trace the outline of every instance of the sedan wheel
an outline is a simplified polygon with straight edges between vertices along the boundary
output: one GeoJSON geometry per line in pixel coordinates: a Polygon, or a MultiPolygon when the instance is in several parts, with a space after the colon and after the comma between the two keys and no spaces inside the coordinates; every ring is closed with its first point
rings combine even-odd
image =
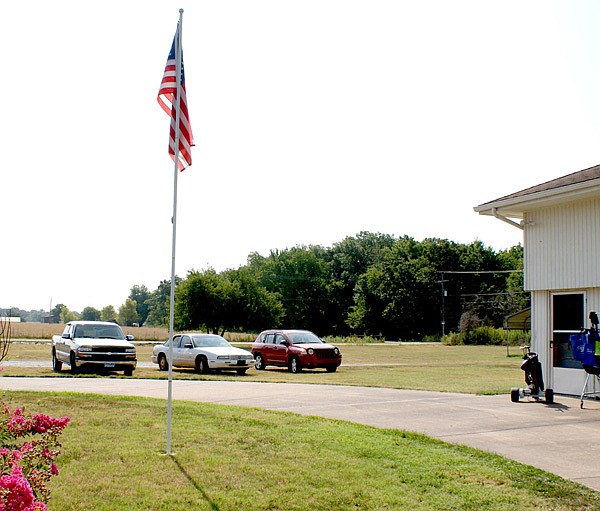
{"type": "Polygon", "coordinates": [[[162,371],[167,371],[169,366],[168,363],[167,359],[165,355],[160,355],[158,358],[158,362],[159,370],[162,371]]]}
{"type": "Polygon", "coordinates": [[[254,364],[256,369],[259,370],[264,370],[266,367],[266,365],[263,358],[261,354],[258,353],[255,355],[255,359],[254,364]]]}
{"type": "Polygon", "coordinates": [[[203,356],[201,356],[196,358],[196,371],[199,373],[203,374],[207,374],[210,372],[207,359],[203,356]]]}
{"type": "Polygon", "coordinates": [[[301,372],[302,368],[300,360],[296,357],[295,356],[290,360],[289,367],[289,371],[295,374],[301,372]]]}

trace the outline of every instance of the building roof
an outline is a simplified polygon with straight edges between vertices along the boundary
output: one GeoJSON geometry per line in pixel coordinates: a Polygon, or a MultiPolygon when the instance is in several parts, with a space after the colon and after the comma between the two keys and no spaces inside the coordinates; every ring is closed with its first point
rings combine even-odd
{"type": "Polygon", "coordinates": [[[503,328],[506,330],[531,330],[531,308],[526,309],[518,312],[505,317],[503,323],[503,328]]]}
{"type": "Polygon", "coordinates": [[[525,189],[480,205],[474,208],[475,212],[485,215],[494,215],[495,212],[508,217],[522,218],[524,211],[539,207],[568,202],[594,196],[600,196],[600,164],[592,167],[540,184],[525,189]]]}

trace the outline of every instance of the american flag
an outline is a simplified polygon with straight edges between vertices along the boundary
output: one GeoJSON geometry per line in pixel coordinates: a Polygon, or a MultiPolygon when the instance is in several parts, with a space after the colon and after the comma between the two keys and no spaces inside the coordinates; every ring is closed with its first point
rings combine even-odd
{"type": "MultiPolygon", "coordinates": [[[[176,79],[176,46],[179,40],[179,26],[178,26],[168,58],[157,99],[159,104],[163,109],[171,118],[169,144],[169,153],[174,161],[175,159],[176,117],[177,86],[176,79]]],[[[191,151],[191,147],[194,146],[192,131],[189,119],[185,85],[185,80],[183,58],[181,53],[181,86],[179,135],[179,149],[177,167],[181,171],[192,164],[191,151]]]]}

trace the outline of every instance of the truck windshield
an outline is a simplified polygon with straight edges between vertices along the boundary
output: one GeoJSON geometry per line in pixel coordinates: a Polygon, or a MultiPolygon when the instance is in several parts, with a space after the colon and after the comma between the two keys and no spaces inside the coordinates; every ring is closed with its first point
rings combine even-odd
{"type": "Polygon", "coordinates": [[[86,325],[77,325],[75,332],[75,338],[98,338],[124,340],[124,337],[122,331],[118,325],[95,325],[90,324],[86,325]]]}

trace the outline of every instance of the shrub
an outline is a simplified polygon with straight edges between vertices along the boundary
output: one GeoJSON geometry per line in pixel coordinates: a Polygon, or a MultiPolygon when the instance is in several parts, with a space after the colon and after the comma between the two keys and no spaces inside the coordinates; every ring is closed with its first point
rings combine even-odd
{"type": "MultiPolygon", "coordinates": [[[[506,343],[507,337],[507,331],[501,328],[495,328],[488,326],[480,326],[463,333],[456,333],[452,332],[443,337],[442,342],[445,345],[501,345],[506,343]]],[[[530,342],[530,332],[524,331],[508,331],[508,342],[512,345],[522,345],[530,342]]]]}
{"type": "Polygon", "coordinates": [[[469,345],[497,345],[502,343],[505,339],[505,337],[502,330],[487,326],[478,326],[462,334],[464,336],[463,343],[469,345]]]}
{"type": "Polygon", "coordinates": [[[368,335],[360,336],[355,335],[353,336],[348,336],[344,337],[340,336],[327,336],[322,338],[323,341],[332,344],[367,344],[380,343],[384,341],[384,339],[380,337],[366,336],[368,335]]]}
{"type": "Polygon", "coordinates": [[[444,345],[451,346],[462,345],[463,343],[462,338],[462,334],[457,333],[453,332],[451,332],[447,334],[442,338],[442,344],[444,345]]]}
{"type": "Polygon", "coordinates": [[[51,477],[59,473],[54,459],[60,454],[60,444],[58,437],[69,422],[69,417],[54,418],[44,414],[31,415],[19,407],[12,412],[6,406],[0,416],[0,506],[0,510],[25,511],[45,510],[51,492],[46,486],[51,477]]]}
{"type": "Polygon", "coordinates": [[[482,322],[474,311],[470,310],[463,313],[460,318],[459,323],[459,332],[462,334],[469,332],[480,326],[481,326],[482,322]]]}

